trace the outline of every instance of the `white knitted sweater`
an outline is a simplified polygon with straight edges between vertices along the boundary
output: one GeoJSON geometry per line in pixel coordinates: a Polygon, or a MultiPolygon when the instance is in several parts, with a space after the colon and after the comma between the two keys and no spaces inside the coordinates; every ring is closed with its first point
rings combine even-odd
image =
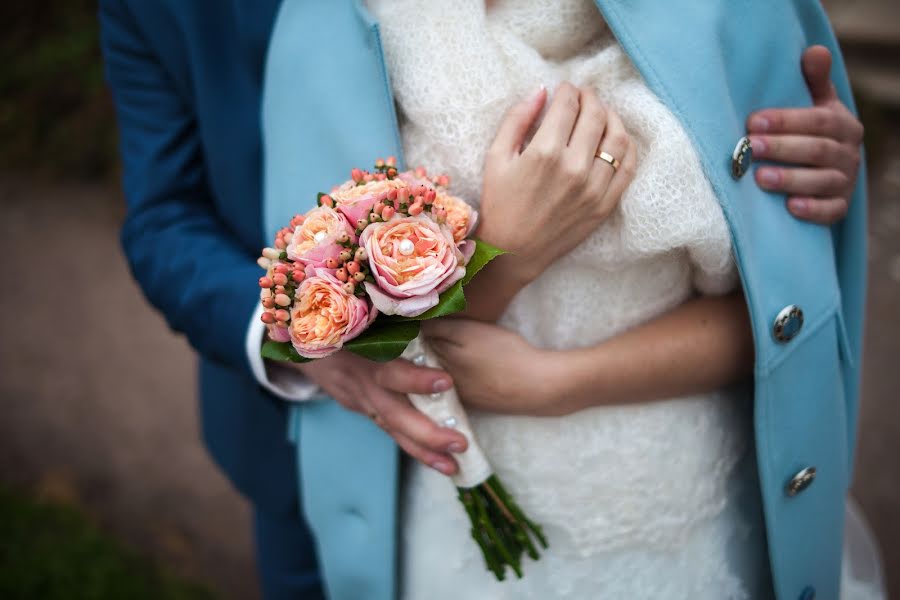
{"type": "MultiPolygon", "coordinates": [[[[620,114],[639,151],[638,173],[612,216],[587,239],[516,296],[500,322],[542,347],[559,349],[592,345],[673,308],[696,293],[719,294],[738,285],[727,225],[698,157],[680,123],[649,90],[610,33],[591,0],[497,0],[487,12],[481,0],[369,0],[368,5],[380,22],[382,40],[400,118],[406,163],[451,175],[456,192],[478,204],[485,153],[508,106],[545,84],[551,90],[562,80],[592,87],[620,114]]],[[[411,466],[405,486],[403,587],[405,598],[749,598],[761,572],[760,549],[755,491],[749,486],[748,517],[735,498],[742,486],[731,481],[747,448],[749,420],[739,399],[724,393],[623,407],[599,407],[561,418],[512,417],[478,413],[471,415],[473,426],[492,464],[526,510],[546,528],[552,546],[539,563],[526,563],[523,581],[496,584],[485,570],[449,480],[419,465],[411,466]],[[746,556],[734,557],[734,545],[746,547],[746,556]]]]}

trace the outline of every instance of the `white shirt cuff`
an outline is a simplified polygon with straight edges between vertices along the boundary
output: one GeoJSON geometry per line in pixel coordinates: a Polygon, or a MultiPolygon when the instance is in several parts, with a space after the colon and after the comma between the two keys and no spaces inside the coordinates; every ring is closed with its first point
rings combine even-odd
{"type": "Polygon", "coordinates": [[[246,342],[245,346],[251,369],[256,380],[262,387],[278,397],[290,401],[305,401],[323,397],[322,389],[293,368],[270,361],[265,361],[260,354],[260,349],[266,334],[265,324],[261,322],[260,317],[264,308],[260,305],[253,314],[247,331],[246,342]]]}

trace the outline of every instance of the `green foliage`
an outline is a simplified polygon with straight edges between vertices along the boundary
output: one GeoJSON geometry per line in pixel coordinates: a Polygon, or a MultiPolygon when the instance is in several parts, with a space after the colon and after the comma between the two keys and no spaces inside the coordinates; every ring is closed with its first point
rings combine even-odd
{"type": "Polygon", "coordinates": [[[45,0],[41,2],[0,2],[0,140],[0,170],[25,170],[81,178],[105,176],[111,173],[116,164],[114,117],[110,97],[105,87],[100,53],[96,2],[87,0],[45,0]]]}
{"type": "Polygon", "coordinates": [[[289,361],[298,363],[309,362],[311,359],[300,356],[293,347],[290,342],[276,342],[268,339],[263,345],[261,349],[261,356],[265,359],[269,359],[279,361],[289,361]]]}
{"type": "Polygon", "coordinates": [[[203,587],[174,577],[101,532],[82,515],[72,508],[31,501],[0,488],[0,598],[7,600],[164,600],[196,600],[213,598],[212,593],[203,587]]]}
{"type": "Polygon", "coordinates": [[[418,335],[420,326],[417,321],[394,321],[390,319],[376,319],[372,326],[357,338],[345,344],[345,348],[365,358],[378,362],[387,362],[400,356],[410,342],[418,335]]]}

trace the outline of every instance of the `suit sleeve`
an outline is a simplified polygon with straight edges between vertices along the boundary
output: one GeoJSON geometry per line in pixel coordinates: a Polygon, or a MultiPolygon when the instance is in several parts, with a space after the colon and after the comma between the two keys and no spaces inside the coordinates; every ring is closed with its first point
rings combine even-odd
{"type": "Polygon", "coordinates": [[[192,346],[208,359],[251,373],[245,350],[247,326],[259,297],[256,282],[260,273],[254,257],[241,243],[218,214],[210,192],[194,107],[177,92],[173,79],[141,35],[134,18],[123,4],[115,0],[103,0],[100,4],[101,43],[119,125],[124,188],[127,210],[120,238],[134,276],[150,302],[163,313],[172,329],[186,334],[192,346]]]}

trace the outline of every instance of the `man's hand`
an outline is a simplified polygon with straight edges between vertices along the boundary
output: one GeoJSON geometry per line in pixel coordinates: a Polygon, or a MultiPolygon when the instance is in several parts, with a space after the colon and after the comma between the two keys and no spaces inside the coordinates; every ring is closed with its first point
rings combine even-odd
{"type": "Polygon", "coordinates": [[[440,427],[412,406],[407,397],[407,393],[429,394],[449,389],[452,385],[451,377],[441,370],[415,366],[408,361],[399,359],[386,363],[374,363],[344,350],[331,356],[308,363],[295,365],[303,374],[321,387],[345,408],[371,418],[393,438],[403,450],[417,460],[447,475],[455,474],[458,466],[450,453],[460,453],[468,447],[465,436],[453,429],[440,427]]]}
{"type": "Polygon", "coordinates": [[[756,180],[763,189],[788,193],[788,210],[798,218],[821,224],[833,224],[846,216],[859,171],[863,126],[839,99],[829,77],[832,60],[830,51],[822,46],[811,46],[802,55],[802,69],[815,105],[809,108],[765,109],[752,114],[747,123],[754,157],[787,164],[793,167],[762,166],[756,170],[756,180]]]}

